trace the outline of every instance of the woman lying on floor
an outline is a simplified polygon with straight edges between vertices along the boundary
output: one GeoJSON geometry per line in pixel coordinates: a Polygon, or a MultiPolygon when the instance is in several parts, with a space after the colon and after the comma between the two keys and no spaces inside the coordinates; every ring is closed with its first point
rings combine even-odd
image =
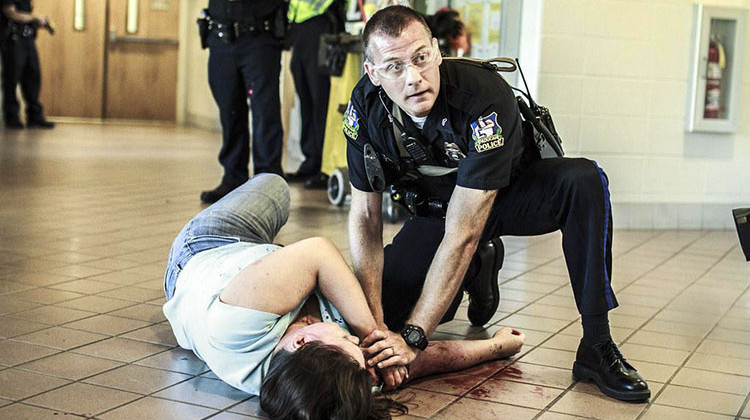
{"type": "MultiPolygon", "coordinates": [[[[360,347],[360,338],[382,337],[388,345],[394,334],[376,331],[377,327],[358,282],[340,253],[330,241],[322,238],[311,238],[283,247],[273,244],[273,239],[287,220],[289,211],[289,188],[280,176],[261,173],[193,218],[180,232],[171,249],[165,279],[166,302],[163,308],[180,346],[193,351],[221,379],[236,388],[261,397],[261,407],[272,418],[343,419],[390,418],[389,410],[396,404],[373,390],[375,373],[365,368],[365,355],[377,356],[360,347]]],[[[376,364],[388,388],[396,387],[404,381],[431,374],[459,370],[486,361],[509,356],[520,351],[524,335],[506,327],[487,340],[433,341],[408,368],[397,364],[400,354],[392,355],[376,364]]]]}

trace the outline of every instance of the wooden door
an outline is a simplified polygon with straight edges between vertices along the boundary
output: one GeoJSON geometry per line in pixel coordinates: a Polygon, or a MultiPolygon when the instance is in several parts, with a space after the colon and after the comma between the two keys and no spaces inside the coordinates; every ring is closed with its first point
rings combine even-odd
{"type": "Polygon", "coordinates": [[[63,116],[93,118],[101,118],[103,109],[103,97],[106,2],[99,0],[94,1],[58,0],[34,0],[35,14],[50,16],[57,32],[53,36],[42,30],[39,34],[37,41],[42,73],[42,87],[40,99],[48,116],[63,116]]]}
{"type": "Polygon", "coordinates": [[[176,117],[176,106],[178,62],[179,0],[118,0],[109,2],[107,48],[106,54],[105,113],[106,118],[174,121],[176,117]]]}

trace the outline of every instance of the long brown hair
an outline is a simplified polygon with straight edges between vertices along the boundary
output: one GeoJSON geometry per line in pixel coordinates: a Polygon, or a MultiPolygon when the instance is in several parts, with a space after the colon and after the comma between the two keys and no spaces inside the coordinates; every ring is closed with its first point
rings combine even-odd
{"type": "Polygon", "coordinates": [[[404,405],[379,393],[373,394],[371,377],[353,358],[335,347],[313,342],[306,344],[294,352],[282,350],[274,356],[270,364],[269,371],[261,386],[260,399],[261,408],[272,419],[297,420],[321,420],[325,419],[340,420],[360,419],[373,420],[390,419],[392,413],[406,414],[408,410],[404,405]]]}

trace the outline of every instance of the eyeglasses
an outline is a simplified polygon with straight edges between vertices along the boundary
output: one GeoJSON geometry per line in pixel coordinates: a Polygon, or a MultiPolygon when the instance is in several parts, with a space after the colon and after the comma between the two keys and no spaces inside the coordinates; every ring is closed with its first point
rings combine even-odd
{"type": "Polygon", "coordinates": [[[404,76],[409,66],[413,66],[420,72],[424,71],[431,67],[435,64],[439,55],[433,42],[431,46],[423,49],[411,58],[410,62],[396,61],[373,67],[382,78],[392,80],[398,79],[404,76]]]}

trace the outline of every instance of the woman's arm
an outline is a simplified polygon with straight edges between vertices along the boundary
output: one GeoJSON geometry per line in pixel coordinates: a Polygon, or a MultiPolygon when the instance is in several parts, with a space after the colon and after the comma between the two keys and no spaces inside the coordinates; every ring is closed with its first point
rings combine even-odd
{"type": "Polygon", "coordinates": [[[300,241],[280,249],[266,256],[246,267],[229,283],[220,296],[220,300],[228,304],[282,315],[291,311],[313,292],[317,285],[320,289],[322,294],[333,303],[347,322],[361,339],[377,328],[359,283],[335,245],[328,239],[317,237],[300,241]]]}

